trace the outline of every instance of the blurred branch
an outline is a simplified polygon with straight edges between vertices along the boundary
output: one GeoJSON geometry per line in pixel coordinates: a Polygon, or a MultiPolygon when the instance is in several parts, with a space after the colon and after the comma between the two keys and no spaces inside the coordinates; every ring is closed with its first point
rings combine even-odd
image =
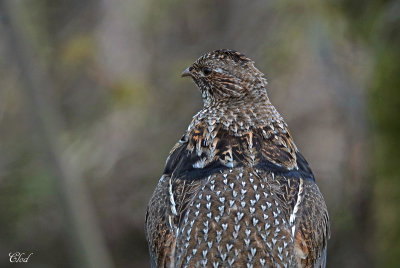
{"type": "Polygon", "coordinates": [[[67,231],[72,233],[75,239],[73,245],[76,256],[75,262],[84,261],[86,266],[93,268],[99,268],[113,267],[109,252],[106,247],[93,209],[81,174],[77,167],[73,165],[62,152],[59,139],[61,131],[57,119],[57,112],[46,97],[47,90],[51,88],[50,80],[41,69],[40,61],[33,54],[29,39],[22,29],[24,29],[17,17],[21,12],[21,8],[16,1],[0,1],[1,17],[5,31],[9,40],[10,55],[14,57],[20,73],[20,82],[26,97],[26,108],[27,114],[32,124],[32,131],[39,139],[39,146],[46,159],[47,166],[57,180],[58,189],[61,195],[62,206],[66,220],[65,224],[67,231]]]}

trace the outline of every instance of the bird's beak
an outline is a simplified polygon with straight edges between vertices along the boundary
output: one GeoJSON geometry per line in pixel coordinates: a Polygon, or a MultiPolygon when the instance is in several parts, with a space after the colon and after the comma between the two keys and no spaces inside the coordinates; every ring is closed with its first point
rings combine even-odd
{"type": "Polygon", "coordinates": [[[193,75],[190,70],[190,67],[187,68],[182,72],[181,77],[189,77],[187,76],[193,77],[193,75]]]}

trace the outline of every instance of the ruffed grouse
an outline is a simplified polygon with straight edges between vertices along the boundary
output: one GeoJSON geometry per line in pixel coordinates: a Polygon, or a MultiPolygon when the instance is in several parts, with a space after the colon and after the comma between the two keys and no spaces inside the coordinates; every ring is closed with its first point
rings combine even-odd
{"type": "Polygon", "coordinates": [[[146,236],[148,240],[152,267],[325,267],[329,226],[328,212],[323,198],[316,184],[310,167],[295,145],[285,122],[270,101],[267,94],[267,81],[250,59],[235,51],[222,49],[207,53],[181,74],[191,77],[200,89],[205,106],[195,115],[186,132],[170,152],[164,171],[149,203],[146,216],[146,236]]]}

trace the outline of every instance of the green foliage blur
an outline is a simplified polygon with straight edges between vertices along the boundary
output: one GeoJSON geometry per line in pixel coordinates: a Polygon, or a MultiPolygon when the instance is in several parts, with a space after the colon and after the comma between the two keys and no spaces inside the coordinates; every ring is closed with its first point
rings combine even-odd
{"type": "MultiPolygon", "coordinates": [[[[251,58],[269,80],[269,96],[288,123],[297,145],[310,163],[327,203],[332,225],[331,238],[328,245],[328,267],[399,267],[400,246],[400,2],[395,0],[283,1],[142,0],[84,1],[42,0],[32,1],[14,0],[19,3],[13,14],[23,30],[23,34],[36,60],[34,65],[44,74],[51,86],[46,92],[49,106],[55,108],[60,135],[55,138],[62,144],[62,155],[81,171],[82,181],[87,185],[101,231],[113,261],[116,267],[149,267],[147,245],[144,235],[144,220],[147,203],[160,176],[169,151],[185,130],[192,117],[202,106],[201,96],[192,81],[180,79],[180,73],[203,53],[220,48],[236,49],[251,58]]],[[[68,217],[64,214],[56,177],[49,169],[27,103],[27,97],[23,90],[21,72],[9,47],[8,25],[2,21],[0,29],[0,267],[20,267],[9,262],[9,252],[34,252],[26,267],[85,267],[84,261],[75,258],[68,217]]]]}

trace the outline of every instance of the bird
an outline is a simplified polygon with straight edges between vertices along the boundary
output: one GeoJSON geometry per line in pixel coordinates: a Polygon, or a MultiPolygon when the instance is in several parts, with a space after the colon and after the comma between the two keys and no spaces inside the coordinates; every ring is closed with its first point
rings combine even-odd
{"type": "Polygon", "coordinates": [[[330,236],[329,217],[325,201],[317,185],[311,168],[296,146],[285,121],[270,101],[267,90],[267,81],[263,73],[256,68],[253,61],[235,50],[221,49],[204,54],[182,73],[182,77],[191,77],[201,92],[203,107],[193,117],[186,131],[170,152],[162,175],[148,204],[145,222],[145,233],[149,247],[151,267],[326,267],[327,242],[330,236]]]}

